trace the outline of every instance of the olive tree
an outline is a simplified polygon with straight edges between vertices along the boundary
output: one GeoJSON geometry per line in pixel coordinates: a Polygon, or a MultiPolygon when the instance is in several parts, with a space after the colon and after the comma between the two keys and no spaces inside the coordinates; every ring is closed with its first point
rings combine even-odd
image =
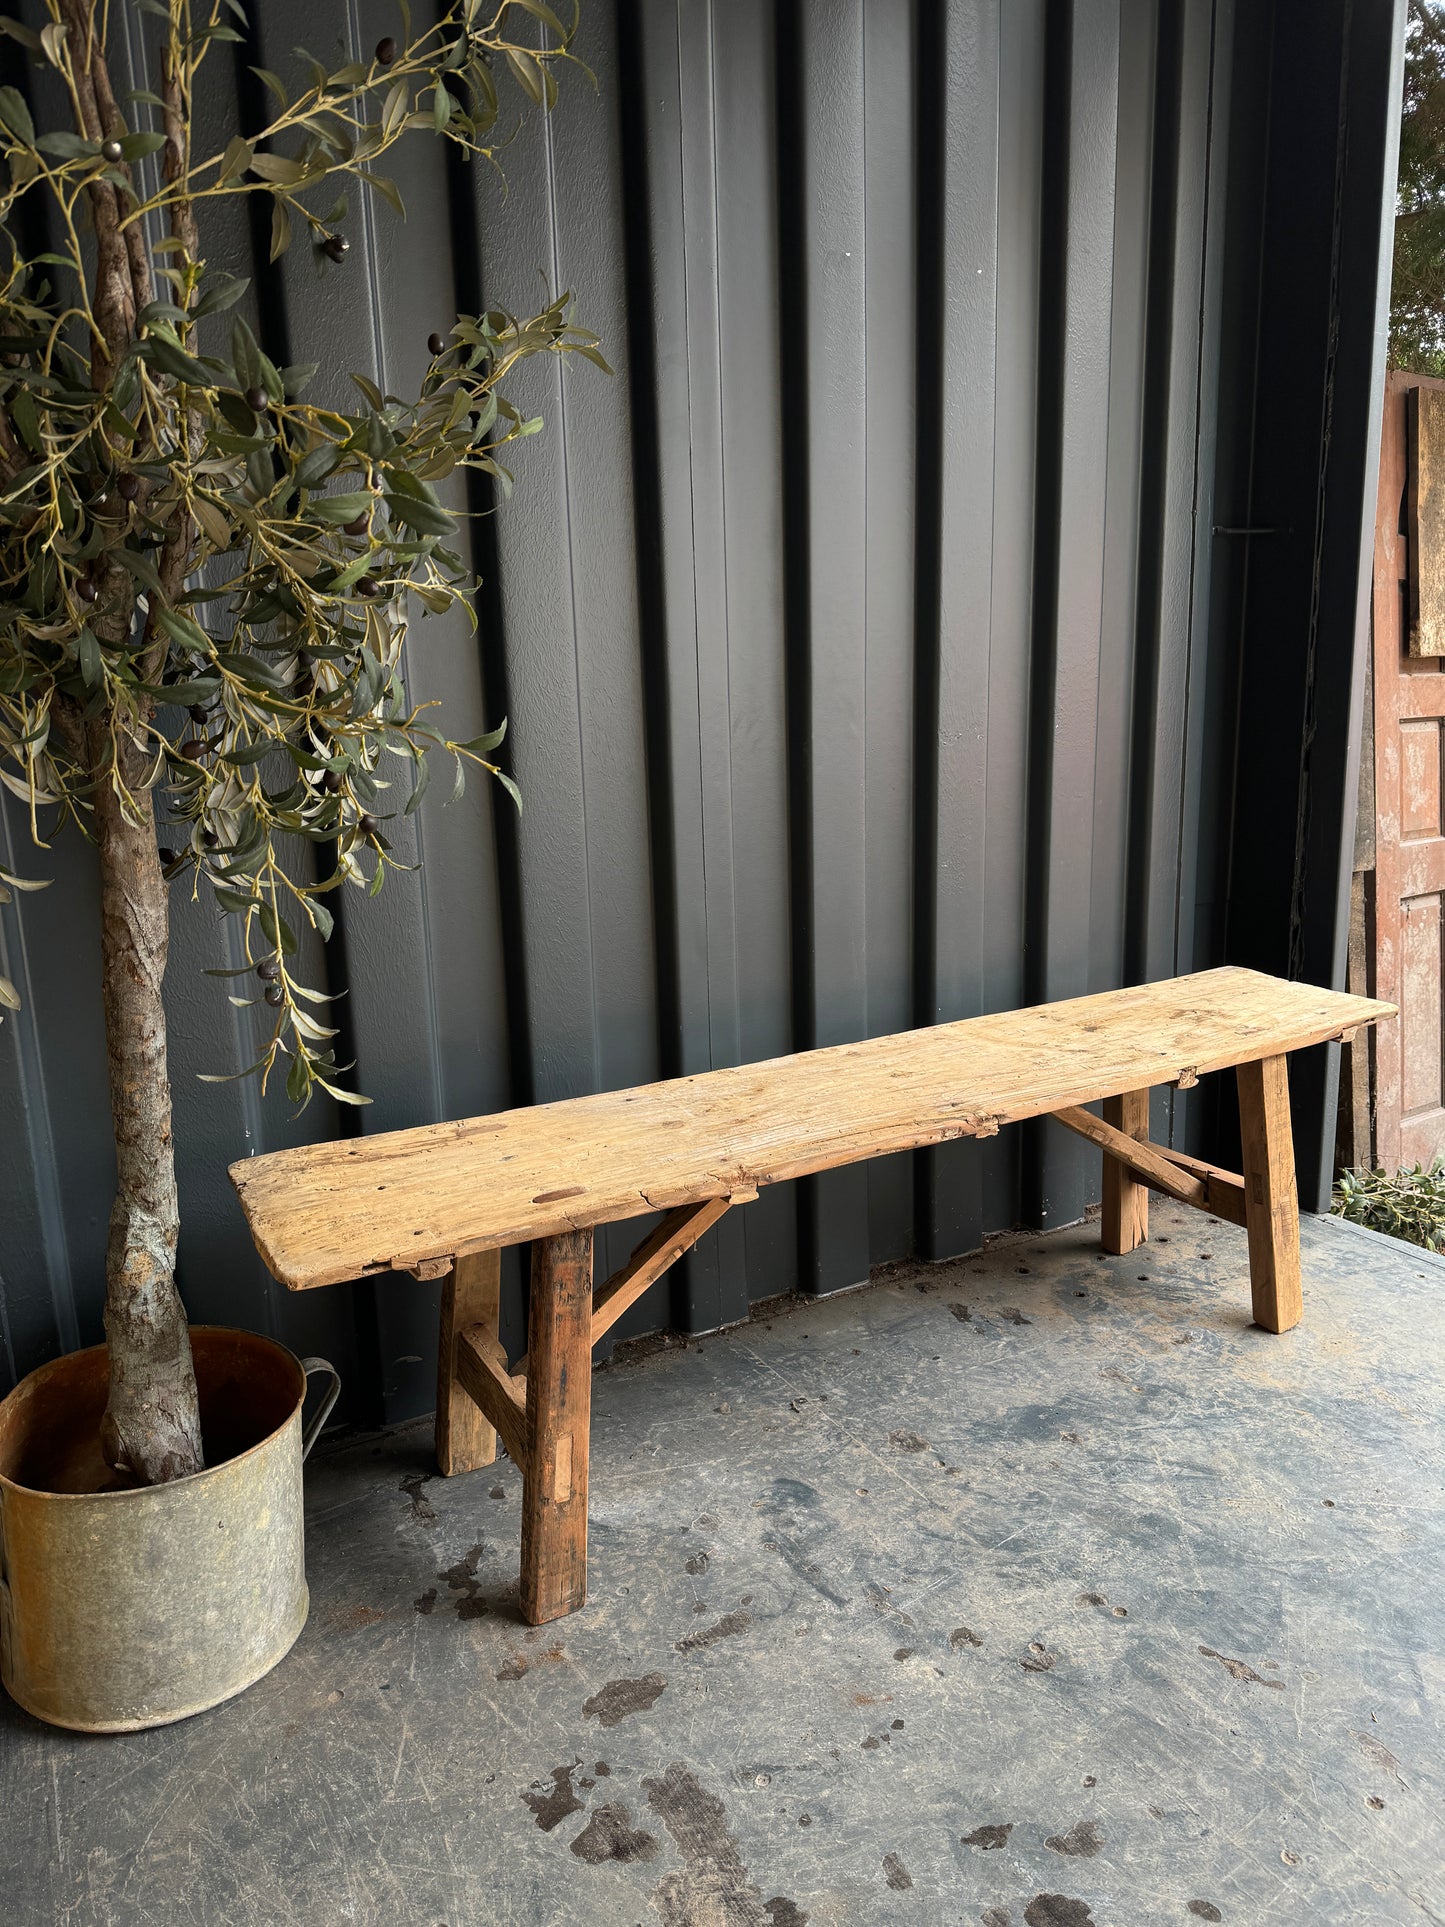
{"type": "MultiPolygon", "coordinates": [[[[321,995],[299,979],[297,929],[331,932],[330,894],[348,885],[375,896],[394,863],[385,828],[393,794],[413,810],[440,753],[458,790],[470,765],[513,787],[492,759],[503,732],[459,742],[407,694],[402,650],[413,619],[469,605],[470,580],[435,485],[460,469],[508,482],[499,451],[541,426],[507,401],[505,383],[520,361],[541,354],[602,357],[562,297],[527,319],[489,311],[432,336],[420,394],[401,398],[330,367],[279,366],[234,308],[248,284],[206,261],[206,213],[223,196],[269,199],[272,257],[305,243],[328,273],[346,257],[346,193],[401,203],[380,165],[397,142],[423,130],[489,162],[515,110],[551,109],[575,28],[538,0],[454,0],[421,32],[406,12],[369,57],[329,67],[310,57],[291,85],[263,70],[270,122],[204,154],[194,144],[193,94],[202,65],[249,32],[239,0],[134,0],[158,36],[158,90],[118,96],[106,49],[114,0],[47,0],[44,27],[3,22],[40,70],[31,98],[63,100],[69,125],[42,128],[20,89],[0,87],[0,221],[6,245],[0,268],[0,778],[23,805],[36,843],[65,822],[94,841],[101,887],[101,976],[118,1181],[107,1251],[105,1321],[111,1371],[103,1450],[119,1474],[152,1484],[197,1470],[202,1449],[187,1326],[174,1281],[178,1225],[163,984],[172,900],[208,901],[236,922],[245,963],[216,971],[259,1016],[255,1075],[303,1105],[318,1089],[351,1104],[321,995]],[[27,256],[20,234],[45,233],[49,245],[27,256]]],[[[0,873],[0,898],[44,880],[0,873]]]]}

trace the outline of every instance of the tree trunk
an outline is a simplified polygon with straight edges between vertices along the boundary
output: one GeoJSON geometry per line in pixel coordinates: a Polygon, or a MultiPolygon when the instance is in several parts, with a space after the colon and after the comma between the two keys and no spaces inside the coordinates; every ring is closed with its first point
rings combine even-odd
{"type": "MultiPolygon", "coordinates": [[[[174,1282],[178,1213],[162,983],[168,950],[168,891],[161,873],[148,788],[140,781],[127,785],[143,812],[143,823],[130,821],[107,775],[92,794],[102,887],[102,983],[117,1171],[117,1192],[110,1223],[105,1317],[111,1384],[101,1439],[108,1463],[148,1485],[199,1471],[203,1463],[195,1378],[187,1322],[174,1282]]],[[[93,757],[91,769],[106,767],[93,757]]]]}

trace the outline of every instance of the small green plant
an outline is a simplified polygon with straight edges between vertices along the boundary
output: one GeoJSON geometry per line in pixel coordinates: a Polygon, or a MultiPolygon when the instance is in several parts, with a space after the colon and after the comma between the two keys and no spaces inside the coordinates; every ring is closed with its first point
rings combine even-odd
{"type": "Polygon", "coordinates": [[[1411,1169],[1402,1168],[1391,1178],[1381,1169],[1343,1172],[1334,1189],[1332,1214],[1434,1252],[1445,1249],[1445,1159],[1436,1158],[1428,1168],[1417,1162],[1411,1169]]]}

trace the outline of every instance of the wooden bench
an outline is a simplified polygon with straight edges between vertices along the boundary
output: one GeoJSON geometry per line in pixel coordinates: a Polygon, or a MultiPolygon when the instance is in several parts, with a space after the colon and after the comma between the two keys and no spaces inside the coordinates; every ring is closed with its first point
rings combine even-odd
{"type": "Polygon", "coordinates": [[[534,1625],[576,1610],[585,1601],[591,1348],[705,1231],[764,1185],[894,1152],[996,1133],[1004,1124],[1048,1114],[1103,1148],[1103,1247],[1125,1254],[1147,1236],[1147,1187],[1247,1228],[1254,1319],[1273,1333],[1288,1330],[1301,1316],[1298,1218],[1285,1056],[1394,1013],[1387,1005],[1229,967],[1167,981],[481,1118],[279,1152],[236,1163],[230,1170],[261,1256],[283,1284],[299,1291],[394,1269],[443,1280],[436,1431],[439,1468],[448,1476],[493,1462],[498,1436],[523,1473],[521,1612],[534,1625]],[[1244,1173],[1236,1176],[1148,1140],[1149,1090],[1237,1067],[1244,1173]],[[531,1241],[528,1356],[512,1368],[497,1338],[500,1248],[531,1241]],[[656,1211],[665,1214],[620,1270],[593,1288],[594,1227],[656,1211]],[[1083,1107],[1102,1099],[1102,1119],[1083,1107]]]}

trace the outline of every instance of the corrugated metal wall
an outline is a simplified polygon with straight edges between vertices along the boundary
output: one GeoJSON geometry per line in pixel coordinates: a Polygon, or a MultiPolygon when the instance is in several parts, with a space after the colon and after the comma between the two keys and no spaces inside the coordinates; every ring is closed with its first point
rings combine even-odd
{"type": "MultiPolygon", "coordinates": [[[[727,1064],[1217,962],[1234,946],[1224,905],[1250,847],[1232,809],[1252,614],[1233,549],[1216,584],[1215,486],[1238,498],[1254,478],[1264,229],[1285,217],[1261,120],[1295,111],[1276,45],[1307,40],[1325,173],[1296,189],[1334,237],[1354,235],[1357,283],[1328,297],[1367,316],[1300,373],[1305,415],[1330,378],[1371,386],[1398,0],[1250,8],[1238,34],[1232,0],[727,0],[585,0],[582,43],[599,88],[572,81],[552,121],[527,120],[506,156],[508,187],[417,142],[396,168],[410,222],[353,207],[347,264],[322,272],[301,248],[268,270],[263,236],[232,211],[210,233],[210,259],[255,273],[255,320],[288,359],[406,386],[424,366],[426,334],[483,302],[524,308],[544,285],[573,288],[618,371],[531,372],[528,392],[548,427],[519,454],[516,498],[476,531],[481,634],[429,621],[411,645],[414,692],[443,699],[462,736],[506,715],[525,816],[485,789],[409,820],[426,869],[345,910],[324,962],[371,1107],[354,1118],[318,1104],[297,1121],[250,1085],[202,1086],[194,1074],[248,1062],[249,1031],[199,970],[226,957],[215,918],[178,900],[169,987],[184,1219],[181,1277],[192,1318],[247,1323],[337,1360],[362,1421],[430,1407],[436,1289],[394,1278],[288,1299],[255,1259],[224,1172],[229,1159],[305,1139],[402,1126],[727,1064]],[[1248,177],[1228,156],[1255,140],[1248,177]]],[[[109,1168],[89,859],[73,840],[44,859],[59,883],[0,924],[0,960],[27,1005],[0,1033],[0,1380],[97,1335],[109,1168]]],[[[852,1284],[883,1259],[968,1249],[990,1228],[1077,1218],[1098,1179],[1088,1151],[1049,1126],[775,1188],[724,1224],[620,1329],[715,1327],[772,1293],[852,1284]]],[[[370,0],[259,0],[253,45],[216,79],[211,125],[261,118],[248,62],[284,69],[293,45],[370,47],[392,16],[370,0]]],[[[1368,489],[1369,421],[1335,442],[1334,502],[1368,489]]],[[[13,811],[0,848],[34,873],[13,811]]],[[[628,1225],[600,1241],[616,1263],[638,1233],[628,1225]]],[[[519,1259],[506,1316],[520,1350],[519,1259]]],[[[1288,513],[1324,490],[1317,462],[1288,513]]],[[[146,17],[131,16],[139,81],[146,17]]]]}

